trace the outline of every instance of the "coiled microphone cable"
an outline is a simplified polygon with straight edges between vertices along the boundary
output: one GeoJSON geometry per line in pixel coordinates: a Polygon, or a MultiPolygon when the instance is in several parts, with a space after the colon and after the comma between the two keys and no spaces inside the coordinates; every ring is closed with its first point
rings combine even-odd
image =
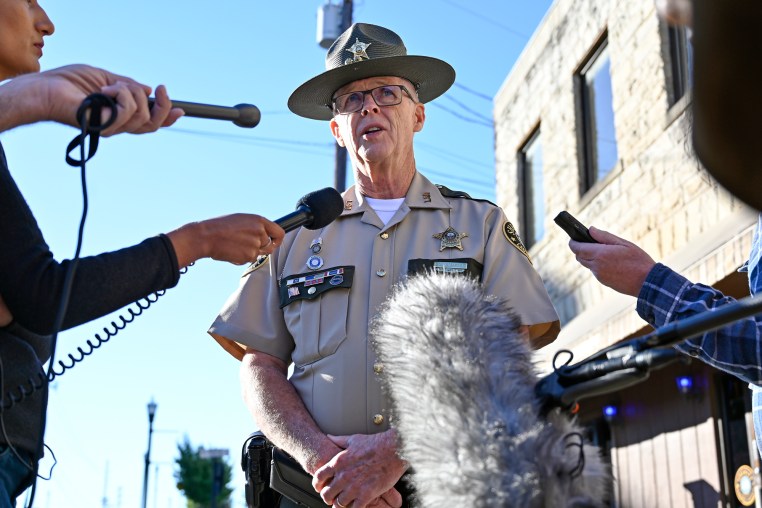
{"type": "MultiPolygon", "coordinates": [[[[61,297],[54,324],[53,332],[51,337],[49,366],[46,375],[45,385],[52,374],[58,334],[61,328],[67,310],[73,282],[81,251],[85,223],[88,210],[88,201],[86,175],[86,162],[92,158],[96,153],[101,132],[112,124],[117,116],[117,108],[115,102],[108,96],[97,93],[88,96],[84,99],[77,111],[76,116],[81,131],[69,144],[67,148],[66,161],[70,166],[79,167],[83,200],[83,207],[78,232],[77,242],[74,256],[67,268],[62,289],[61,297]],[[110,115],[105,122],[101,122],[103,110],[108,108],[110,115]],[[79,160],[72,158],[71,153],[79,146],[80,156],[79,160]]],[[[41,456],[44,445],[44,439],[49,391],[47,387],[41,391],[43,403],[40,418],[39,434],[36,454],[33,458],[33,466],[34,478],[28,504],[28,508],[32,507],[35,495],[37,482],[39,465],[37,457],[41,456]]],[[[49,479],[56,464],[55,456],[53,455],[54,462],[46,479],[49,479]]],[[[14,449],[14,454],[20,459],[18,455],[14,449]]]]}

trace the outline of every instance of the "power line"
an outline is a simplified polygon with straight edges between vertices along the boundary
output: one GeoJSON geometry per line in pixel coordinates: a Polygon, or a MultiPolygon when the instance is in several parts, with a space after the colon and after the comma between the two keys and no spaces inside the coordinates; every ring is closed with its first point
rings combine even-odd
{"type": "Polygon", "coordinates": [[[173,128],[163,132],[185,134],[218,139],[226,142],[270,148],[282,150],[287,147],[290,153],[300,153],[324,157],[329,155],[328,153],[302,148],[311,146],[328,150],[333,148],[330,143],[300,142],[271,138],[256,138],[240,135],[230,135],[213,132],[189,130],[188,129],[173,128]]]}
{"type": "Polygon", "coordinates": [[[464,121],[487,127],[491,129],[495,126],[490,122],[489,123],[483,120],[470,118],[463,115],[452,109],[442,105],[435,102],[431,102],[430,105],[439,108],[464,121]]]}
{"type": "MultiPolygon", "coordinates": [[[[446,151],[423,142],[418,141],[415,145],[420,147],[424,150],[438,157],[456,165],[460,169],[464,167],[464,164],[474,166],[479,166],[483,168],[491,168],[490,166],[481,162],[446,151]]],[[[494,191],[495,188],[494,175],[489,179],[476,179],[460,176],[460,171],[454,173],[435,170],[418,166],[425,172],[434,174],[440,177],[457,181],[464,184],[477,186],[485,190],[494,191]]],[[[482,176],[484,173],[475,172],[475,176],[482,176]]]]}
{"type": "Polygon", "coordinates": [[[493,98],[487,95],[480,92],[474,90],[461,84],[458,82],[454,82],[454,86],[455,86],[461,89],[478,97],[486,100],[492,102],[493,98]]]}
{"type": "MultiPolygon", "coordinates": [[[[268,146],[267,143],[278,144],[293,147],[299,147],[310,146],[327,150],[333,150],[333,144],[326,142],[315,142],[301,141],[297,142],[290,140],[275,138],[255,138],[243,135],[227,134],[223,134],[216,132],[196,130],[172,127],[172,128],[162,131],[162,133],[175,133],[193,135],[214,138],[232,142],[239,142],[243,144],[254,144],[260,146],[268,146]]],[[[486,169],[492,169],[492,166],[481,161],[463,156],[443,149],[422,141],[416,141],[416,145],[437,155],[444,158],[456,159],[463,162],[486,169]]],[[[327,153],[311,152],[306,152],[325,156],[327,153]]]]}
{"type": "MultiPolygon", "coordinates": [[[[256,138],[244,135],[224,134],[208,131],[201,131],[178,128],[172,128],[162,132],[169,133],[174,133],[212,138],[234,143],[258,146],[277,149],[286,149],[290,152],[298,152],[325,157],[331,154],[327,152],[333,149],[333,145],[329,143],[313,142],[296,142],[289,140],[274,138],[256,138]],[[326,151],[298,149],[305,146],[319,148],[326,151]]],[[[465,164],[478,167],[491,169],[490,165],[434,146],[425,142],[417,141],[416,145],[440,158],[453,162],[461,166],[465,164]]],[[[494,189],[494,182],[481,181],[457,176],[445,172],[434,170],[426,170],[426,172],[457,181],[464,184],[479,186],[488,189],[494,189]]]]}
{"type": "Polygon", "coordinates": [[[428,143],[420,141],[416,141],[416,146],[420,146],[443,158],[448,158],[447,155],[451,159],[455,159],[486,169],[493,170],[492,166],[481,161],[463,156],[434,146],[428,143]]]}
{"type": "Polygon", "coordinates": [[[417,166],[417,169],[426,175],[433,175],[466,185],[480,187],[486,190],[486,189],[494,191],[496,185],[482,182],[466,178],[459,177],[449,173],[432,169],[428,167],[417,166]]]}
{"type": "Polygon", "coordinates": [[[245,135],[235,134],[226,134],[210,131],[204,131],[172,127],[171,129],[161,132],[176,132],[188,134],[205,136],[226,139],[233,139],[247,141],[269,142],[297,146],[311,146],[328,149],[333,148],[333,143],[325,142],[318,142],[296,141],[277,138],[259,137],[253,137],[245,135]]]}
{"type": "Polygon", "coordinates": [[[465,104],[451,96],[447,94],[442,97],[453,102],[459,106],[464,110],[470,113],[476,117],[476,118],[492,124],[492,118],[487,117],[476,111],[472,109],[465,104]]]}
{"type": "Polygon", "coordinates": [[[467,12],[476,17],[505,30],[512,34],[522,38],[522,39],[527,40],[531,37],[500,23],[491,18],[490,18],[479,13],[462,6],[456,3],[451,0],[441,0],[452,6],[467,12]]]}

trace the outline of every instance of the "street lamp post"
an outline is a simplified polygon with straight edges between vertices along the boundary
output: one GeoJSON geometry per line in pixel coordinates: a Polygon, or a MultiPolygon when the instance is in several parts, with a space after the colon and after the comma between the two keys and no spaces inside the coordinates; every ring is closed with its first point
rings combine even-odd
{"type": "Polygon", "coordinates": [[[143,485],[142,508],[146,508],[147,498],[148,478],[150,462],[151,441],[153,430],[153,422],[157,407],[157,405],[152,399],[147,406],[149,423],[148,444],[147,451],[145,455],[145,464],[143,485]]]}

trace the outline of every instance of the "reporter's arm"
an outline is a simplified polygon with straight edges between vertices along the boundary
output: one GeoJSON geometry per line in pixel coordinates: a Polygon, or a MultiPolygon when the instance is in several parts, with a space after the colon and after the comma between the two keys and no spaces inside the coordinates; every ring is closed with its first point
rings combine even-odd
{"type": "MultiPolygon", "coordinates": [[[[590,233],[599,244],[585,243],[570,241],[569,245],[580,263],[591,270],[600,282],[621,293],[638,297],[636,310],[642,318],[655,327],[690,317],[733,302],[733,299],[710,287],[692,282],[662,264],[656,262],[639,247],[610,233],[591,227],[590,233]]],[[[675,346],[679,350],[752,384],[762,385],[762,317],[756,316],[736,321],[732,324],[675,346]]]]}
{"type": "MultiPolygon", "coordinates": [[[[699,283],[694,283],[659,262],[649,274],[638,297],[636,309],[639,315],[653,326],[657,327],[704,313],[735,302],[734,298],[725,295],[716,289],[699,283]]],[[[749,383],[762,386],[762,316],[753,316],[737,320],[722,328],[676,345],[676,349],[733,375],[749,383]]]]}
{"type": "MultiPolygon", "coordinates": [[[[177,285],[179,268],[205,256],[237,263],[253,260],[260,253],[271,252],[282,240],[284,232],[277,225],[255,215],[239,214],[192,224],[172,233],[178,246],[166,235],[150,238],[137,245],[116,251],[83,258],[79,262],[63,327],[70,328],[109,313],[151,293],[177,285]],[[273,244],[257,250],[264,242],[264,234],[273,238],[273,244]]],[[[57,262],[46,243],[34,217],[8,170],[3,151],[0,145],[0,224],[0,236],[3,240],[3,247],[0,251],[0,291],[10,315],[29,330],[45,336],[52,331],[70,261],[57,262]]]]}
{"type": "Polygon", "coordinates": [[[261,254],[271,254],[282,241],[285,233],[277,224],[257,215],[249,214],[234,214],[198,222],[189,223],[167,234],[172,242],[180,268],[197,260],[206,257],[239,265],[253,261],[261,254]]]}
{"type": "MultiPolygon", "coordinates": [[[[140,134],[155,131],[161,127],[172,125],[184,113],[179,108],[172,108],[164,86],[157,87],[155,106],[149,110],[147,98],[152,89],[132,79],[101,69],[84,65],[71,65],[40,73],[25,74],[12,79],[0,87],[0,133],[18,126],[44,121],[52,121],[77,127],[76,113],[84,98],[93,93],[102,93],[115,99],[118,113],[114,124],[103,132],[104,137],[125,132],[140,134]]],[[[109,117],[107,112],[103,122],[109,117]]]]}

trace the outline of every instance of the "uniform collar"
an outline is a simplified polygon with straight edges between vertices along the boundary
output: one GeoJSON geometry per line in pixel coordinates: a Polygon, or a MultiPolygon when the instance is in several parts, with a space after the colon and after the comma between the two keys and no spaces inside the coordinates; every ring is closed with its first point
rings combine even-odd
{"type": "MultiPolygon", "coordinates": [[[[411,208],[450,209],[451,205],[448,202],[441,194],[438,188],[417,170],[406,194],[404,204],[411,208]]],[[[364,196],[358,192],[354,184],[342,194],[344,201],[344,209],[340,217],[362,213],[370,208],[364,196]]]]}

